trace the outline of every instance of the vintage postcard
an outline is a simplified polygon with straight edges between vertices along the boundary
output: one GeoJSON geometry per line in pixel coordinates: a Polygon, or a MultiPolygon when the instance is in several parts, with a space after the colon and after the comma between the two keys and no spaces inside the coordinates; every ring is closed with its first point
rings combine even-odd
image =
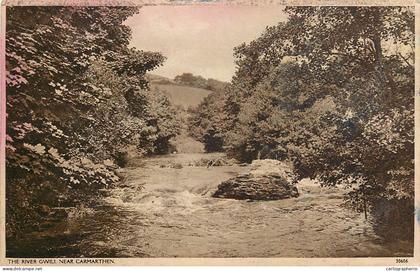
{"type": "Polygon", "coordinates": [[[1,186],[1,265],[356,265],[419,266],[419,185],[416,181],[415,122],[419,88],[416,79],[419,8],[413,1],[65,1],[3,1],[1,8],[1,186]]]}

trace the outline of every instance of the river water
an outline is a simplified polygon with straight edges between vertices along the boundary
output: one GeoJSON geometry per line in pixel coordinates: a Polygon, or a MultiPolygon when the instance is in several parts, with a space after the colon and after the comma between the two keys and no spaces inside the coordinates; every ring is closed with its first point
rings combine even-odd
{"type": "Polygon", "coordinates": [[[291,199],[272,201],[243,201],[212,198],[211,195],[219,183],[239,173],[249,172],[249,167],[240,165],[211,167],[193,166],[194,162],[203,158],[213,159],[221,154],[178,154],[145,159],[134,159],[124,171],[127,177],[124,183],[108,192],[106,196],[94,206],[79,208],[69,212],[68,216],[51,223],[46,229],[28,234],[18,241],[7,241],[7,257],[373,257],[378,256],[385,257],[408,256],[412,254],[413,242],[399,241],[388,242],[374,233],[370,220],[343,206],[343,188],[323,188],[309,180],[302,181],[298,186],[300,197],[291,199]]]}

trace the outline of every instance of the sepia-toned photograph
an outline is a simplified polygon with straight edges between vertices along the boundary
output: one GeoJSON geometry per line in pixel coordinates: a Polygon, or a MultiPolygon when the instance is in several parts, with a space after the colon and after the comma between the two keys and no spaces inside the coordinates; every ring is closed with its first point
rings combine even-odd
{"type": "Polygon", "coordinates": [[[5,9],[5,101],[1,101],[5,109],[5,258],[307,258],[414,257],[416,219],[414,194],[415,6],[292,6],[213,3],[209,4],[167,5],[37,6],[8,5],[5,9]]]}

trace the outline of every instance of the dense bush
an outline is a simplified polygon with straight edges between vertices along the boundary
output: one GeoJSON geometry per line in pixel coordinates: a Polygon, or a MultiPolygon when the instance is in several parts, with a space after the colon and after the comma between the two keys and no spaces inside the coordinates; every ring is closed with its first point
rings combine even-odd
{"type": "Polygon", "coordinates": [[[73,204],[77,201],[118,180],[115,170],[118,164],[123,165],[125,148],[135,144],[142,153],[158,152],[168,144],[169,138],[177,133],[176,123],[171,115],[172,107],[162,95],[151,92],[144,74],[162,64],[165,58],[160,54],[129,49],[130,29],[122,24],[128,17],[138,12],[137,7],[8,7],[7,12],[6,54],[7,84],[6,188],[7,206],[6,216],[8,236],[14,235],[28,226],[33,229],[38,218],[47,215],[50,207],[73,204]]]}

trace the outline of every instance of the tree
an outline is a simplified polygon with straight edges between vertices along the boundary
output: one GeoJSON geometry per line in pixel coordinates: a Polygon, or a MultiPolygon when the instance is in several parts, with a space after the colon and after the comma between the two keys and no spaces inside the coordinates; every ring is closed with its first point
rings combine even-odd
{"type": "Polygon", "coordinates": [[[142,151],[149,151],[147,144],[154,146],[156,138],[160,138],[162,133],[166,139],[173,134],[162,128],[161,119],[168,117],[159,115],[157,123],[151,123],[155,113],[154,103],[156,99],[149,89],[145,74],[163,63],[164,58],[160,53],[145,52],[128,48],[131,32],[123,23],[128,17],[138,12],[138,7],[15,7],[8,7],[6,40],[7,120],[6,168],[7,172],[7,236],[15,235],[30,225],[30,229],[37,225],[48,207],[68,205],[83,200],[89,200],[89,196],[97,194],[98,189],[111,185],[120,179],[115,172],[121,151],[131,144],[137,144],[142,151]],[[147,142],[141,142],[139,134],[148,133],[147,142]]]}
{"type": "MultiPolygon", "coordinates": [[[[320,119],[322,127],[334,127],[334,131],[322,138],[317,148],[303,148],[309,151],[302,164],[301,154],[306,152],[299,151],[295,162],[300,165],[302,176],[314,175],[326,185],[347,184],[355,189],[348,196],[353,205],[365,211],[370,207],[374,214],[378,212],[383,201],[396,201],[393,213],[401,213],[403,219],[407,221],[406,214],[413,210],[414,186],[414,96],[414,14],[411,8],[395,7],[348,8],[294,8],[288,9],[291,21],[300,31],[296,31],[292,37],[300,36],[301,42],[295,43],[295,51],[305,58],[311,72],[322,87],[329,86],[332,90],[328,91],[337,107],[337,114],[320,119]]],[[[406,226],[412,229],[412,224],[409,219],[406,226]]]]}
{"type": "Polygon", "coordinates": [[[210,93],[197,107],[190,110],[190,116],[187,122],[192,125],[189,132],[191,136],[204,144],[206,152],[218,152],[223,151],[224,139],[223,131],[227,128],[226,115],[222,109],[221,104],[217,103],[222,100],[223,102],[225,93],[222,91],[215,91],[217,92],[210,93]]]}

